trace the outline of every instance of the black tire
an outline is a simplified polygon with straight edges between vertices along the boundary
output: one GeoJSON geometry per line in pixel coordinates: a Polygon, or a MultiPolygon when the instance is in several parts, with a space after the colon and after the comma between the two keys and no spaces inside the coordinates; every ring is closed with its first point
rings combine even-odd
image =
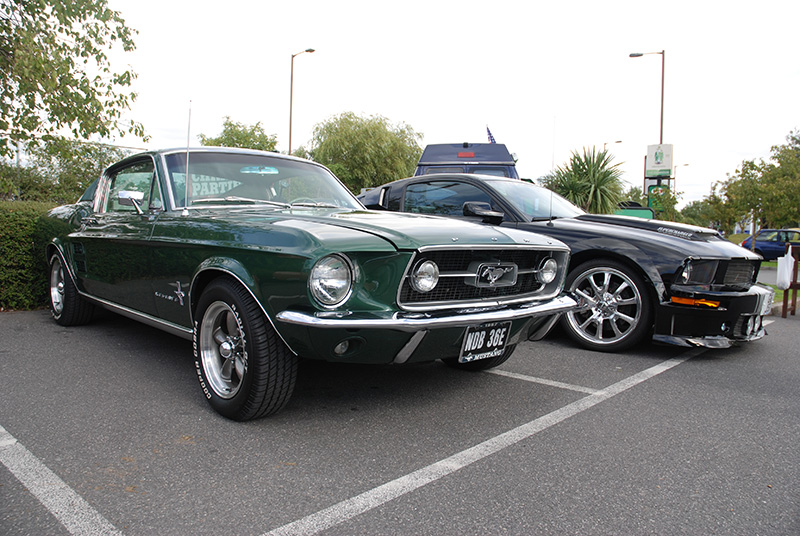
{"type": "Polygon", "coordinates": [[[280,339],[252,296],[235,280],[224,277],[211,282],[199,298],[193,333],[195,365],[201,387],[211,406],[220,414],[233,420],[242,421],[260,418],[276,413],[286,405],[294,389],[297,373],[297,358],[280,339]]]}
{"type": "Polygon", "coordinates": [[[51,314],[56,322],[63,326],[74,326],[88,323],[92,318],[94,310],[94,305],[86,301],[80,296],[71,278],[63,264],[61,258],[57,253],[50,258],[49,281],[49,301],[51,314]]]}
{"type": "Polygon", "coordinates": [[[568,335],[581,346],[595,351],[615,352],[623,350],[641,342],[651,331],[653,319],[653,299],[643,277],[626,265],[610,259],[596,259],[584,263],[571,270],[567,277],[565,286],[573,293],[583,307],[563,315],[561,322],[568,335]]]}
{"type": "Polygon", "coordinates": [[[501,355],[495,357],[473,361],[465,363],[459,363],[457,358],[446,358],[441,360],[447,365],[457,369],[469,371],[481,371],[496,367],[500,365],[509,359],[515,350],[516,345],[508,345],[501,355]]]}

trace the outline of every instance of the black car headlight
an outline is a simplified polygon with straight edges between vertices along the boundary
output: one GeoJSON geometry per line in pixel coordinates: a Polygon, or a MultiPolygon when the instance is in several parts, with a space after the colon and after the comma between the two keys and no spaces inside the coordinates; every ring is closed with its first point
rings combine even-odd
{"type": "Polygon", "coordinates": [[[687,259],[682,267],[677,273],[675,284],[694,286],[710,286],[714,281],[719,263],[717,260],[707,260],[687,259]]]}
{"type": "Polygon", "coordinates": [[[345,301],[349,296],[352,289],[353,270],[349,261],[341,255],[334,254],[321,258],[312,268],[309,278],[309,288],[312,295],[319,304],[325,307],[334,307],[345,301]]]}

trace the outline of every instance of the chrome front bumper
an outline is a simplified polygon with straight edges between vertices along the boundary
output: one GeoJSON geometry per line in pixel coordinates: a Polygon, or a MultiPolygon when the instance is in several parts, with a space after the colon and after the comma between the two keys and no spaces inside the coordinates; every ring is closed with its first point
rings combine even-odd
{"type": "Polygon", "coordinates": [[[576,300],[568,295],[562,295],[544,303],[534,302],[518,304],[497,309],[491,308],[480,309],[476,308],[430,313],[393,313],[384,317],[376,316],[367,317],[351,313],[329,313],[325,312],[312,314],[294,311],[284,311],[277,314],[276,319],[281,322],[308,327],[321,328],[356,329],[387,329],[410,332],[426,329],[462,327],[509,320],[556,315],[572,310],[578,306],[576,300]]]}

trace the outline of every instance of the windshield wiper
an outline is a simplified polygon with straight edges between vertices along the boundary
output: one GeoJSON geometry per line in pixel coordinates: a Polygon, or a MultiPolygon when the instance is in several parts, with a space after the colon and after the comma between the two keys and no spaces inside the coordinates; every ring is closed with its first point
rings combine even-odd
{"type": "Polygon", "coordinates": [[[544,216],[540,217],[533,217],[530,222],[547,221],[548,221],[561,218],[559,217],[561,216],[544,216]]]}
{"type": "Polygon", "coordinates": [[[227,197],[208,198],[200,199],[191,201],[191,205],[210,203],[236,203],[259,204],[263,204],[280,207],[281,208],[288,208],[290,205],[283,203],[259,199],[236,196],[225,196],[227,197]]]}
{"type": "Polygon", "coordinates": [[[291,204],[291,207],[305,207],[326,208],[339,208],[338,206],[333,204],[320,202],[297,202],[291,204]]]}

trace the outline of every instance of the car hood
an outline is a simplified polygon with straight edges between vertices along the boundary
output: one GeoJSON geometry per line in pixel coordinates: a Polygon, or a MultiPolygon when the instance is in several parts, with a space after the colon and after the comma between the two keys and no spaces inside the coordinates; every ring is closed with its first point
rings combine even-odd
{"type": "MultiPolygon", "coordinates": [[[[452,247],[519,245],[537,245],[553,249],[569,249],[558,239],[515,229],[476,223],[442,217],[380,211],[302,208],[294,208],[266,212],[255,208],[199,211],[192,213],[196,220],[195,226],[203,233],[204,239],[222,242],[240,242],[245,235],[251,245],[286,247],[290,244],[305,244],[304,248],[349,246],[359,249],[381,249],[381,244],[390,245],[395,249],[410,251],[429,246],[447,245],[452,247]],[[215,223],[211,226],[203,225],[203,221],[215,223]]],[[[168,236],[175,233],[174,224],[161,218],[157,236],[168,236]]]]}
{"type": "Polygon", "coordinates": [[[594,222],[640,229],[685,239],[692,241],[707,241],[711,238],[722,238],[718,232],[712,229],[659,220],[650,220],[628,216],[614,215],[606,215],[584,214],[574,218],[580,221],[594,222]]]}
{"type": "MultiPolygon", "coordinates": [[[[567,248],[564,244],[556,239],[508,228],[468,222],[451,218],[387,212],[383,211],[360,211],[332,212],[322,216],[314,213],[302,214],[293,211],[292,220],[339,227],[370,234],[387,240],[400,250],[415,250],[425,246],[442,245],[464,246],[469,245],[542,245],[558,248],[567,248]]],[[[312,227],[308,232],[314,232],[312,227]]]]}

